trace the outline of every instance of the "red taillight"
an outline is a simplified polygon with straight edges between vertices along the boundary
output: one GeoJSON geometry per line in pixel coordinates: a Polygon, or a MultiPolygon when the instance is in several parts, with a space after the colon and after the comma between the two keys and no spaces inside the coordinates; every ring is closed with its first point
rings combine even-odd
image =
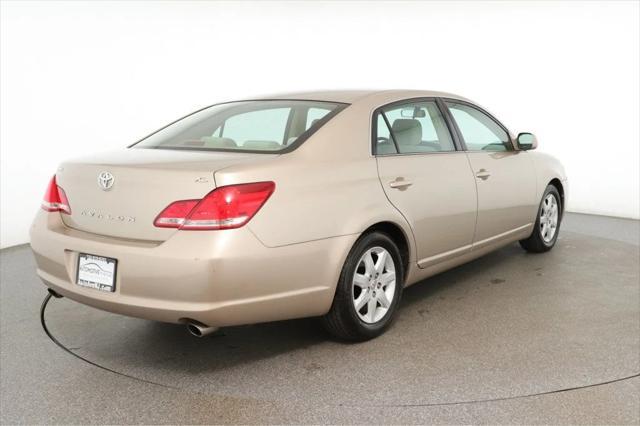
{"type": "Polygon", "coordinates": [[[186,218],[193,208],[197,205],[200,200],[184,200],[182,201],[177,201],[171,204],[161,212],[155,220],[154,225],[158,227],[179,228],[184,222],[186,218]]]}
{"type": "Polygon", "coordinates": [[[273,192],[275,188],[275,182],[259,182],[253,183],[226,186],[215,189],[200,200],[183,200],[172,203],[160,213],[154,222],[154,226],[161,227],[178,228],[184,230],[213,230],[238,228],[246,224],[264,204],[273,192]]]}
{"type": "Polygon", "coordinates": [[[57,185],[55,174],[50,181],[44,196],[41,206],[46,212],[55,212],[59,211],[67,214],[71,214],[71,211],[69,203],[65,193],[63,189],[57,185]]]}

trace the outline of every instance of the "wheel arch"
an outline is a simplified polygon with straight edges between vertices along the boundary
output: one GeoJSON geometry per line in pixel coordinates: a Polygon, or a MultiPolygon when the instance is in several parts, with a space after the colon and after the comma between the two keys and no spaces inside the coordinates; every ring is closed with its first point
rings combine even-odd
{"type": "Polygon", "coordinates": [[[561,181],[557,178],[553,178],[548,184],[554,186],[558,191],[560,195],[561,213],[563,215],[564,215],[565,207],[565,191],[561,181]]]}
{"type": "Polygon", "coordinates": [[[390,221],[381,221],[371,225],[363,231],[361,235],[365,235],[372,232],[380,232],[386,234],[392,239],[399,249],[403,265],[404,276],[403,279],[406,279],[411,258],[411,247],[409,237],[400,225],[390,221]]]}

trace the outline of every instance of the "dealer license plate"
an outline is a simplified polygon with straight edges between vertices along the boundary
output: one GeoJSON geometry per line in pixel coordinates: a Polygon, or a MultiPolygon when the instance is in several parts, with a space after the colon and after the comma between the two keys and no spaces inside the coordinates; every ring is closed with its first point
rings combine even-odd
{"type": "Polygon", "coordinates": [[[77,280],[78,285],[108,292],[115,292],[115,282],[117,266],[117,260],[112,258],[105,257],[88,254],[80,253],[78,257],[77,280]]]}

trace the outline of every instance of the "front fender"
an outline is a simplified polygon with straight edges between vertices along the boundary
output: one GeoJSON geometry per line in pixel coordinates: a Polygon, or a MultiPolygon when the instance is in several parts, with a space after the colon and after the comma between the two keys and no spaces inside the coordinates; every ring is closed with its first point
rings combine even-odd
{"type": "Polygon", "coordinates": [[[557,158],[549,154],[529,151],[533,158],[536,173],[537,191],[537,199],[540,200],[544,191],[549,183],[555,180],[559,181],[561,186],[561,194],[563,198],[563,211],[567,203],[569,191],[569,183],[567,175],[563,165],[557,158]]]}

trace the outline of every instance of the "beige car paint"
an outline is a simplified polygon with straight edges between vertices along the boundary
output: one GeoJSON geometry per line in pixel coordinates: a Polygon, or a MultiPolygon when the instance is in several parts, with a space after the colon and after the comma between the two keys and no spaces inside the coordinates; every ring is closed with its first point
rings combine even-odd
{"type": "Polygon", "coordinates": [[[377,161],[381,183],[389,200],[402,212],[416,237],[416,254],[419,265],[423,267],[463,253],[470,250],[474,235],[477,208],[476,187],[466,154],[462,152],[442,152],[442,153],[378,156],[377,161]],[[400,181],[411,185],[407,187],[395,188],[391,186],[400,181]]]}
{"type": "Polygon", "coordinates": [[[469,152],[467,155],[474,174],[478,196],[478,213],[476,229],[474,240],[477,244],[490,239],[495,236],[514,230],[521,226],[532,225],[535,220],[535,215],[540,201],[537,197],[536,190],[536,180],[530,178],[534,173],[534,167],[531,153],[524,151],[509,151],[507,152],[469,152]]]}
{"type": "Polygon", "coordinates": [[[58,184],[73,198],[72,215],[62,215],[63,222],[71,228],[101,235],[140,240],[163,241],[175,233],[176,229],[160,228],[152,226],[153,219],[171,202],[180,199],[200,199],[215,187],[214,172],[233,164],[267,161],[276,155],[220,152],[212,153],[189,151],[175,151],[148,149],[129,150],[105,153],[63,162],[57,173],[58,184]],[[104,191],[96,184],[98,173],[109,170],[115,177],[115,183],[111,189],[104,191]]]}
{"type": "Polygon", "coordinates": [[[62,223],[59,216],[41,211],[37,215],[32,228],[31,242],[38,268],[38,274],[47,285],[62,295],[82,303],[112,312],[166,322],[186,322],[188,318],[208,325],[225,326],[325,314],[332,301],[334,289],[340,272],[338,268],[326,268],[344,262],[346,255],[358,235],[325,239],[275,248],[267,248],[257,240],[247,227],[219,232],[209,232],[205,239],[200,232],[178,231],[163,243],[145,243],[95,235],[71,229],[62,223]],[[114,294],[75,285],[77,258],[79,252],[97,254],[118,259],[118,269],[114,294]]]}
{"type": "Polygon", "coordinates": [[[557,159],[537,152],[516,150],[508,153],[459,152],[382,156],[371,155],[371,122],[374,109],[397,100],[430,97],[464,98],[443,92],[403,91],[349,91],[303,93],[272,96],[267,99],[309,99],[350,103],[297,149],[283,155],[209,152],[187,152],[131,148],[112,153],[62,163],[56,178],[71,200],[72,216],[38,211],[31,229],[31,245],[36,258],[38,274],[47,285],[64,296],[107,311],[167,322],[194,320],[212,327],[321,315],[329,310],[344,261],[357,238],[370,227],[383,223],[396,227],[408,245],[406,286],[530,235],[541,196],[547,184],[555,179],[561,182],[566,199],[566,174],[557,159]],[[217,186],[265,180],[275,181],[277,189],[256,216],[243,228],[220,231],[180,231],[153,227],[153,219],[172,200],[202,197],[217,186]],[[79,251],[118,259],[116,291],[111,294],[75,285],[76,264],[79,251]],[[109,170],[118,181],[110,191],[102,191],[96,184],[97,174],[109,170]],[[391,188],[388,183],[400,179],[410,180],[415,184],[406,188],[391,188]],[[492,175],[486,180],[473,176],[485,168],[492,175]],[[118,219],[135,216],[135,222],[118,219]]]}

